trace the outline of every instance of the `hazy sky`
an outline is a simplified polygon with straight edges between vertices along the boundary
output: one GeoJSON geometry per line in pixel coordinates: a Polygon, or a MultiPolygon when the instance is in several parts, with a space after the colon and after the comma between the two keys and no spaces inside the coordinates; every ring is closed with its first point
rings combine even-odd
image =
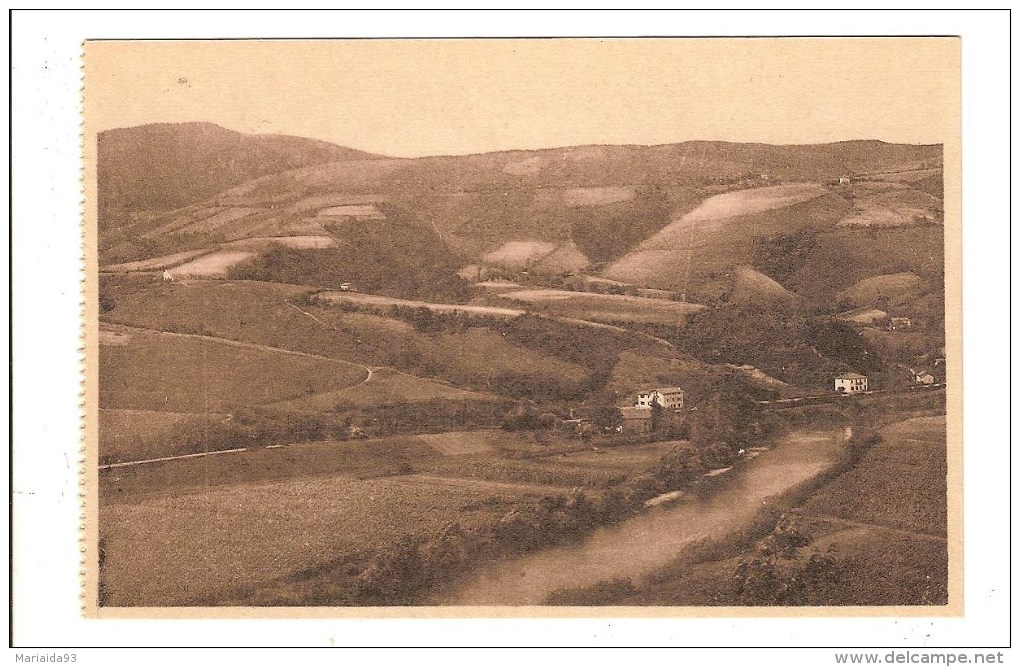
{"type": "Polygon", "coordinates": [[[209,121],[238,131],[293,134],[393,156],[450,154],[588,144],[658,144],[697,139],[777,143],[812,143],[864,138],[911,143],[942,143],[956,131],[959,97],[959,42],[954,39],[695,39],[527,40],[92,42],[86,44],[86,109],[92,131],[156,122],[209,121]]]}

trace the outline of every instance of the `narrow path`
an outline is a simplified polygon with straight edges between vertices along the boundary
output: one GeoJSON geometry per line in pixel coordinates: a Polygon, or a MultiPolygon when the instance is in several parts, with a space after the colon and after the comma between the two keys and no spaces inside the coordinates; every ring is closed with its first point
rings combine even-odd
{"type": "MultiPolygon", "coordinates": [[[[242,452],[250,451],[248,448],[234,448],[236,449],[219,450],[190,454],[124,462],[102,465],[97,467],[101,470],[128,467],[139,465],[187,459],[242,452]]],[[[270,446],[273,447],[280,447],[283,445],[270,446]]]]}
{"type": "Polygon", "coordinates": [[[918,539],[942,543],[946,542],[947,537],[935,534],[908,530],[880,524],[858,521],[832,515],[813,513],[794,508],[790,513],[800,517],[816,519],[852,527],[878,530],[918,539]]]}
{"type": "MultiPolygon", "coordinates": [[[[319,324],[331,330],[340,332],[335,327],[321,320],[311,313],[288,301],[287,305],[293,308],[302,314],[310,318],[319,324]]],[[[360,386],[368,383],[372,379],[373,373],[372,367],[365,365],[364,367],[367,371],[367,377],[357,385],[352,386],[360,386]]]]}

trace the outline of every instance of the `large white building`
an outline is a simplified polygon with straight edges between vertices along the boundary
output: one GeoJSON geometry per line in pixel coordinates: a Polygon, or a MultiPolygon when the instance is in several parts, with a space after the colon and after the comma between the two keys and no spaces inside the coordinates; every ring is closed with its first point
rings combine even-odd
{"type": "Polygon", "coordinates": [[[834,388],[837,392],[850,394],[853,393],[859,393],[868,391],[868,377],[854,372],[848,372],[836,377],[834,383],[834,388]]]}
{"type": "Polygon", "coordinates": [[[637,393],[635,407],[641,407],[650,408],[653,403],[657,403],[663,408],[669,410],[682,410],[684,406],[684,394],[683,390],[677,387],[663,387],[637,393]]]}

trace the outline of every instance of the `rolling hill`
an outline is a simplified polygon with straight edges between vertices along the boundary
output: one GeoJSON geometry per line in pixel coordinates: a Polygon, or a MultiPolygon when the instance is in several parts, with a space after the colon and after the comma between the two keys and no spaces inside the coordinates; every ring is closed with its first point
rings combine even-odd
{"type": "Polygon", "coordinates": [[[99,222],[100,229],[113,228],[132,220],[132,214],[169,211],[207,199],[233,186],[261,176],[310,165],[375,157],[366,153],[320,141],[283,135],[251,135],[232,131],[210,123],[184,123],[180,124],[155,124],[100,132],[97,139],[97,167],[99,222]]]}
{"type": "MultiPolygon", "coordinates": [[[[249,239],[261,239],[254,252],[261,256],[276,238],[316,237],[322,244],[293,254],[315,269],[262,271],[309,285],[328,273],[330,284],[353,279],[380,284],[398,282],[343,268],[366,256],[374,263],[394,258],[393,239],[416,281],[426,274],[432,282],[457,281],[456,270],[476,265],[555,276],[583,274],[639,287],[672,290],[690,299],[711,301],[725,277],[737,275],[741,298],[786,290],[810,300],[830,300],[862,279],[909,270],[931,283],[941,269],[941,146],[897,145],[874,141],[778,146],[697,141],[657,146],[589,146],[408,159],[379,157],[325,143],[291,137],[244,135],[204,123],[113,130],[100,135],[100,257],[102,266],[143,266],[135,263],[186,253],[238,252],[249,239]],[[769,284],[737,267],[749,267],[778,284],[769,284]],[[854,177],[853,187],[835,184],[846,174],[854,177]]],[[[409,284],[389,292],[412,297],[409,284]]]]}

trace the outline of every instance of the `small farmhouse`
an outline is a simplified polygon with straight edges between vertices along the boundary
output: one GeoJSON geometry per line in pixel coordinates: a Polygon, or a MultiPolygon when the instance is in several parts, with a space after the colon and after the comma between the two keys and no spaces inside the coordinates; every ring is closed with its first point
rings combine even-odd
{"type": "Polygon", "coordinates": [[[912,320],[908,317],[891,317],[889,321],[888,329],[892,330],[907,329],[912,327],[912,320]]]}
{"type": "Polygon", "coordinates": [[[848,176],[844,176],[839,178],[838,183],[840,185],[851,185],[851,183],[852,179],[848,176]]]}
{"type": "Polygon", "coordinates": [[[174,279],[173,275],[167,270],[164,270],[162,274],[162,280],[165,282],[169,281],[173,281],[174,279]]]}
{"type": "Polygon", "coordinates": [[[622,420],[620,428],[620,432],[624,434],[639,434],[651,431],[652,422],[651,418],[652,414],[652,410],[648,407],[624,407],[620,409],[622,420]]]}
{"type": "Polygon", "coordinates": [[[926,385],[934,384],[936,380],[935,376],[931,373],[925,370],[917,370],[911,369],[913,380],[915,384],[926,385]]]}
{"type": "Polygon", "coordinates": [[[684,409],[684,391],[678,387],[663,387],[637,393],[635,407],[644,408],[650,408],[653,403],[658,403],[663,409],[676,411],[684,409]]]}
{"type": "Polygon", "coordinates": [[[849,394],[865,392],[868,391],[868,377],[854,372],[848,372],[836,377],[834,383],[834,388],[836,392],[849,394]]]}

